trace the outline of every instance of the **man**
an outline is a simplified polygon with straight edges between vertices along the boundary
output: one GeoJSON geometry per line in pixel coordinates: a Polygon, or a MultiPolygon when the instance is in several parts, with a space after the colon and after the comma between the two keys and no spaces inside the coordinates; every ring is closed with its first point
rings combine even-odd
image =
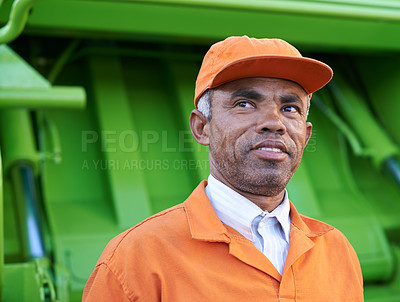
{"type": "Polygon", "coordinates": [[[245,36],[229,38],[213,45],[205,57],[197,79],[195,93],[195,107],[190,117],[191,132],[198,143],[209,146],[210,178],[199,185],[185,202],[151,217],[113,239],[102,254],[86,286],[83,301],[191,301],[363,301],[363,281],[357,256],[346,238],[336,229],[321,222],[300,215],[289,200],[285,187],[300,163],[303,151],[311,135],[312,124],[306,121],[311,94],[329,82],[333,71],[324,63],[303,56],[292,46],[284,41],[275,39],[256,39],[245,36]]]}

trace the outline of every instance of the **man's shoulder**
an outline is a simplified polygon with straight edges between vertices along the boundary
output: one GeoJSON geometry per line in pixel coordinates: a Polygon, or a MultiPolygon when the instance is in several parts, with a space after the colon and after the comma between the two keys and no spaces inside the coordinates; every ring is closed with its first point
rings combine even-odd
{"type": "Polygon", "coordinates": [[[300,215],[302,220],[308,228],[308,232],[312,237],[319,238],[319,237],[323,238],[326,243],[335,245],[342,244],[346,246],[351,249],[353,249],[351,245],[346,237],[340,230],[333,226],[329,224],[313,218],[304,215],[300,215]]]}
{"type": "MultiPolygon", "coordinates": [[[[315,234],[316,236],[320,235],[323,235],[329,232],[336,230],[334,227],[320,220],[315,219],[302,214],[299,214],[300,218],[307,228],[306,229],[308,233],[315,234]]],[[[298,226],[299,228],[304,229],[304,226],[298,226]]]]}
{"type": "Polygon", "coordinates": [[[152,245],[159,243],[164,240],[170,240],[177,237],[185,236],[187,232],[188,228],[184,204],[182,203],[162,211],[151,216],[134,226],[116,236],[108,243],[101,256],[97,264],[109,262],[116,254],[123,254],[131,252],[138,249],[138,245],[144,248],[151,248],[152,245]]]}
{"type": "Polygon", "coordinates": [[[343,233],[338,229],[324,222],[302,215],[300,215],[303,222],[309,229],[308,235],[313,238],[309,238],[315,243],[315,248],[312,249],[317,253],[320,261],[329,267],[324,268],[327,270],[334,268],[336,273],[338,273],[344,276],[350,276],[359,284],[361,289],[363,282],[361,269],[357,255],[352,245],[343,233]]]}

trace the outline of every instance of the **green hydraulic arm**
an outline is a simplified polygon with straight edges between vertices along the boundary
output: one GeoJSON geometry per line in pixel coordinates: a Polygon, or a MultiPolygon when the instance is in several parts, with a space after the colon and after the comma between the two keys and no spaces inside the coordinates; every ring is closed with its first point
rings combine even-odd
{"type": "Polygon", "coordinates": [[[14,201],[19,231],[19,242],[22,248],[22,258],[27,264],[32,263],[32,267],[36,267],[36,273],[40,281],[41,295],[44,301],[53,301],[55,297],[55,290],[49,272],[51,265],[45,245],[42,226],[44,217],[40,217],[41,210],[40,197],[36,190],[37,184],[37,176],[40,172],[40,162],[51,159],[56,162],[61,161],[59,139],[56,130],[48,117],[42,112],[37,114],[40,119],[39,128],[40,132],[48,133],[47,139],[52,146],[50,154],[40,152],[37,148],[35,141],[35,133],[32,123],[32,116],[27,108],[33,108],[42,110],[52,108],[83,108],[85,104],[85,91],[79,87],[52,87],[47,81],[43,79],[9,48],[5,45],[0,45],[0,65],[5,62],[13,67],[5,70],[0,77],[0,87],[0,134],[5,176],[9,179],[13,189],[14,201]],[[16,79],[20,79],[25,76],[28,80],[24,82],[12,82],[16,79]],[[12,73],[18,73],[18,78],[12,73]]]}
{"type": "Polygon", "coordinates": [[[31,301],[55,301],[55,290],[50,272],[51,266],[44,241],[42,212],[36,179],[40,169],[40,162],[50,158],[57,162],[61,160],[59,141],[56,130],[49,119],[42,113],[37,114],[41,122],[39,124],[44,132],[49,133],[53,152],[49,154],[43,154],[37,149],[31,115],[28,109],[69,108],[83,108],[85,104],[85,91],[79,87],[53,87],[37,73],[7,46],[3,44],[13,41],[22,31],[26,23],[30,10],[37,0],[15,0],[12,6],[9,19],[6,25],[0,29],[0,54],[0,64],[2,71],[0,78],[0,136],[2,156],[0,160],[0,164],[4,163],[0,170],[12,185],[14,198],[15,210],[18,223],[19,241],[21,248],[21,256],[24,262],[19,265],[4,266],[3,200],[3,175],[0,175],[0,231],[0,299],[25,299],[30,296],[31,301]],[[37,276],[27,282],[19,280],[18,273],[29,277],[29,272],[37,276]],[[7,277],[4,282],[4,272],[7,267],[7,277]],[[2,289],[6,281],[5,293],[2,289]]]}
{"type": "MultiPolygon", "coordinates": [[[[13,3],[8,22],[5,26],[0,29],[0,44],[9,43],[15,39],[20,35],[24,28],[27,21],[30,10],[37,1],[38,0],[15,0],[13,3]]],[[[0,5],[3,3],[0,1],[0,5]]]]}
{"type": "Polygon", "coordinates": [[[364,146],[363,155],[371,158],[373,163],[377,170],[383,169],[389,172],[400,187],[400,167],[396,158],[399,154],[398,148],[372,115],[362,98],[340,74],[336,74],[334,80],[329,87],[343,116],[344,116],[348,124],[352,127],[364,146]]]}
{"type": "MultiPolygon", "coordinates": [[[[30,10],[34,4],[38,0],[21,0],[19,1],[14,1],[11,11],[9,20],[7,24],[0,29],[0,44],[8,43],[14,40],[22,31],[26,23],[28,16],[30,10]]],[[[1,300],[3,289],[4,267],[4,239],[3,206],[3,177],[2,173],[3,169],[1,163],[2,163],[1,152],[0,155],[0,298],[1,300]]],[[[3,1],[1,0],[0,5],[1,6],[3,1]]]]}
{"type": "Polygon", "coordinates": [[[17,92],[13,96],[7,88],[1,89],[0,114],[1,143],[3,156],[5,176],[9,178],[13,188],[14,200],[19,230],[19,241],[22,248],[22,257],[25,261],[32,262],[37,269],[36,273],[40,280],[45,301],[53,301],[55,297],[55,290],[49,276],[50,264],[45,246],[42,226],[44,218],[39,216],[42,211],[38,193],[36,189],[37,184],[36,177],[40,172],[40,162],[51,159],[56,162],[60,162],[60,153],[59,138],[51,122],[43,114],[39,114],[43,119],[42,123],[46,129],[40,130],[50,134],[48,139],[53,146],[50,154],[43,154],[38,150],[34,141],[35,136],[32,124],[32,118],[29,111],[25,108],[31,104],[31,108],[71,108],[76,107],[80,108],[84,105],[85,95],[83,89],[74,87],[69,90],[65,87],[61,88],[36,88],[37,95],[44,95],[41,97],[26,99],[17,97],[25,92],[20,93],[14,86],[11,90],[17,92]],[[69,98],[72,103],[63,107],[63,103],[68,102],[69,98]],[[67,93],[59,93],[63,91],[67,93]]]}

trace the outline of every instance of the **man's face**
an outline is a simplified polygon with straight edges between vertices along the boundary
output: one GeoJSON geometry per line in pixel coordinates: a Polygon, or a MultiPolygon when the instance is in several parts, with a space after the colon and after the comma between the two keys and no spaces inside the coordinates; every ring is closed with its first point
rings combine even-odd
{"type": "Polygon", "coordinates": [[[216,88],[212,95],[212,118],[209,124],[209,152],[211,173],[221,180],[239,191],[258,195],[275,196],[283,190],[300,163],[304,148],[310,138],[312,125],[306,122],[306,117],[308,106],[308,96],[302,87],[295,83],[287,80],[271,78],[246,78],[230,82],[216,88]]]}

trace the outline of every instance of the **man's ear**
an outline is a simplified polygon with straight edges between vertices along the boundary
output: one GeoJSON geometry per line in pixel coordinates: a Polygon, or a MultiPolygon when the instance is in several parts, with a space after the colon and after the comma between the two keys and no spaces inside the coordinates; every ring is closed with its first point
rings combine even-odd
{"type": "Polygon", "coordinates": [[[192,134],[194,138],[199,144],[204,145],[209,145],[209,123],[202,113],[198,110],[196,109],[191,112],[191,113],[189,121],[192,134]]]}
{"type": "Polygon", "coordinates": [[[308,142],[311,137],[312,133],[312,124],[310,122],[306,122],[306,137],[305,146],[306,146],[308,142]]]}

